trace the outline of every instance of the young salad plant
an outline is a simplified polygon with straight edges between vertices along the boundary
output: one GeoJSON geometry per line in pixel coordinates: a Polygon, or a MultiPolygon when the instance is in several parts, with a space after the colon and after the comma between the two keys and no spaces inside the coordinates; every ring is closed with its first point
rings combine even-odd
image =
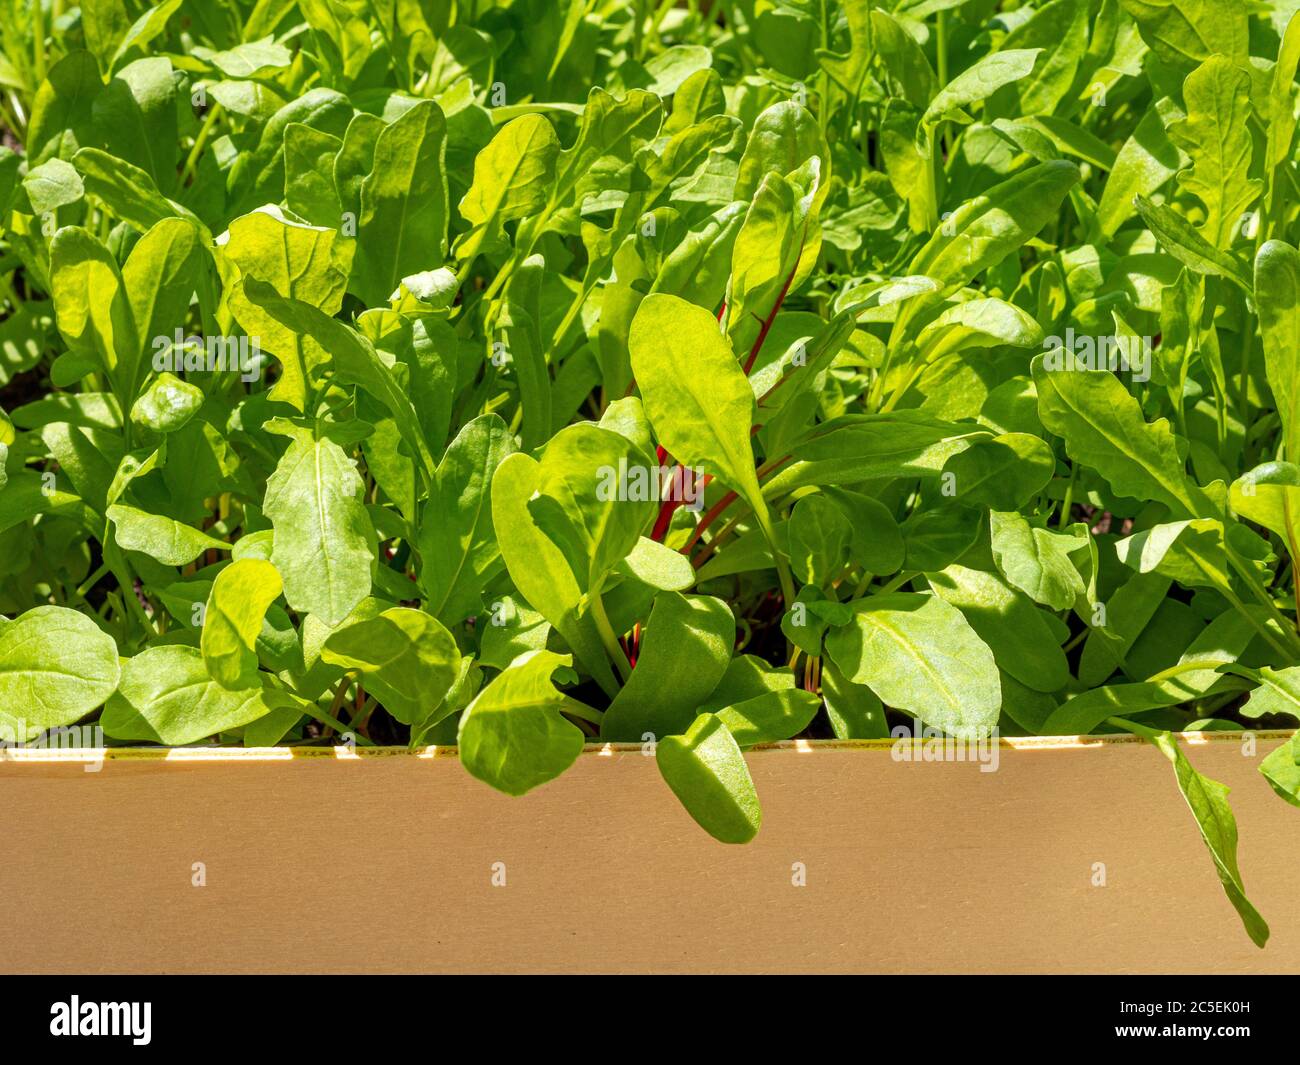
{"type": "MultiPolygon", "coordinates": [[[[762,822],[744,751],[797,737],[1136,734],[1169,758],[1229,897],[1257,945],[1269,930],[1244,893],[1226,788],[1192,768],[1178,733],[1295,728],[1300,710],[1300,187],[1296,142],[1300,19],[1283,0],[1151,4],[1140,0],[694,0],[673,4],[538,0],[4,0],[0,34],[0,725],[8,742],[39,742],[50,730],[89,725],[114,745],[455,744],[469,773],[512,795],[553,780],[593,741],[643,744],[691,815],[720,841],[747,842],[762,822]]],[[[1261,761],[1269,786],[1300,806],[1300,743],[1293,736],[1261,761]]]]}

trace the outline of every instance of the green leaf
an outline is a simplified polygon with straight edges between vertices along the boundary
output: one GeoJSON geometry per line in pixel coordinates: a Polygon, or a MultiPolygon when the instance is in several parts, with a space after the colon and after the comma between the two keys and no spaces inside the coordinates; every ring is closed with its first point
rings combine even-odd
{"type": "Polygon", "coordinates": [[[541,465],[528,455],[517,453],[506,457],[498,464],[491,483],[491,510],[498,543],[512,581],[531,607],[543,615],[564,638],[580,660],[606,692],[612,696],[617,686],[594,624],[586,612],[582,592],[564,554],[542,530],[529,510],[528,503],[535,493],[541,465]]]}
{"type": "Polygon", "coordinates": [[[223,689],[238,690],[260,685],[256,645],[270,605],[281,595],[283,588],[279,573],[269,561],[248,558],[235,561],[221,571],[214,582],[206,604],[200,647],[208,673],[223,689]]]}
{"type": "Polygon", "coordinates": [[[1032,368],[1043,426],[1064,439],[1070,458],[1097,471],[1119,495],[1162,502],[1179,516],[1208,513],[1208,503],[1202,491],[1187,477],[1178,441],[1165,418],[1147,424],[1138,403],[1116,376],[1106,371],[1050,370],[1044,354],[1034,358],[1032,368]]]}
{"type": "Polygon", "coordinates": [[[73,162],[84,183],[87,192],[101,200],[115,215],[139,229],[146,230],[167,219],[183,218],[203,229],[204,244],[210,244],[212,238],[190,210],[163,195],[149,174],[137,166],[97,148],[80,149],[73,157],[73,162]]]}
{"type": "Polygon", "coordinates": [[[344,224],[343,205],[334,181],[333,166],[322,164],[328,160],[331,165],[343,148],[341,138],[295,121],[286,127],[284,136],[285,202],[290,211],[311,224],[327,228],[336,228],[344,224]]]}
{"type": "Polygon", "coordinates": [[[825,585],[838,576],[848,563],[853,530],[847,517],[830,499],[822,495],[813,495],[801,499],[792,510],[787,527],[791,570],[805,584],[825,585]]]}
{"type": "Polygon", "coordinates": [[[695,571],[687,557],[657,541],[641,536],[632,549],[615,569],[619,574],[630,577],[656,590],[683,591],[695,584],[695,571]]]}
{"type": "Polygon", "coordinates": [[[165,196],[177,186],[179,147],[175,72],[168,57],[152,56],[136,60],[121,67],[97,95],[92,105],[93,121],[105,147],[110,153],[143,170],[165,196]]]}
{"type": "Polygon", "coordinates": [[[921,127],[928,129],[947,119],[953,119],[964,107],[988,99],[999,87],[1021,80],[1029,75],[1043,49],[1039,48],[999,50],[983,57],[955,77],[934,96],[922,116],[921,127]]]}
{"type": "Polygon", "coordinates": [[[478,694],[461,717],[457,740],[461,762],[471,775],[510,795],[520,795],[560,775],[574,762],[583,749],[583,732],[561,715],[566,699],[554,686],[550,677],[557,667],[569,665],[572,658],[542,649],[520,657],[478,694]]]}
{"type": "Polygon", "coordinates": [[[451,634],[431,615],[415,609],[394,607],[375,616],[354,621],[337,629],[326,639],[321,652],[322,661],[364,674],[365,685],[395,718],[404,724],[431,723],[457,677],[461,662],[461,655],[451,634]]]}
{"type": "Polygon", "coordinates": [[[823,659],[821,688],[831,726],[837,739],[873,739],[888,738],[890,731],[883,705],[878,696],[867,686],[848,681],[829,659],[823,659]]]}
{"type": "Polygon", "coordinates": [[[769,172],[756,190],[732,249],[731,273],[726,294],[727,335],[736,351],[752,352],[763,332],[763,324],[775,314],[787,293],[795,289],[809,276],[821,245],[816,206],[821,192],[820,160],[815,157],[788,178],[769,172]]]}
{"type": "Polygon", "coordinates": [[[522,411],[521,443],[524,450],[532,451],[542,446],[553,427],[553,390],[542,331],[542,286],[545,259],[538,255],[526,258],[510,279],[497,321],[503,347],[500,352],[507,357],[515,373],[522,411]]]}
{"type": "Polygon", "coordinates": [[[1250,81],[1247,73],[1223,55],[1211,56],[1186,78],[1183,91],[1188,117],[1169,126],[1169,137],[1192,158],[1192,168],[1177,175],[1180,186],[1200,200],[1206,211],[1200,227],[1208,242],[1218,249],[1227,249],[1242,230],[1244,213],[1263,191],[1263,181],[1249,177],[1253,151],[1248,122],[1251,112],[1249,95],[1250,81]]]}
{"type": "Polygon", "coordinates": [[[612,701],[602,721],[601,737],[609,741],[642,742],[647,734],[659,737],[683,731],[694,720],[701,703],[712,693],[724,674],[735,646],[736,624],[730,609],[722,600],[708,596],[686,596],[673,592],[658,593],[643,632],[636,666],[625,686],[612,701]]]}
{"type": "Polygon", "coordinates": [[[274,526],[275,536],[271,561],[283,579],[285,596],[292,609],[317,615],[333,626],[343,621],[371,591],[371,566],[375,557],[375,532],[362,500],[365,487],[354,462],[339,445],[327,438],[316,438],[303,429],[293,429],[291,442],[268,480],[263,510],[274,526]]]}
{"type": "Polygon", "coordinates": [[[764,178],[773,173],[783,178],[797,170],[811,157],[820,160],[820,183],[810,210],[814,213],[819,209],[828,191],[830,154],[825,137],[816,119],[810,112],[795,101],[783,100],[771,105],[757,116],[750,131],[740,164],[733,199],[742,201],[755,199],[764,178]]]}
{"type": "Polygon", "coordinates": [[[1248,54],[1248,11],[1228,0],[1121,0],[1122,6],[1135,21],[1143,39],[1161,61],[1183,72],[1217,53],[1244,64],[1248,54]]]}
{"type": "Polygon", "coordinates": [[[1294,735],[1272,752],[1261,763],[1259,769],[1275,792],[1285,801],[1300,808],[1300,749],[1294,735]]]}
{"type": "Polygon", "coordinates": [[[1284,242],[1271,240],[1261,246],[1254,263],[1254,286],[1264,353],[1265,369],[1283,427],[1286,459],[1293,462],[1300,460],[1300,348],[1295,341],[1300,334],[1300,253],[1284,242]]]}
{"type": "Polygon", "coordinates": [[[559,142],[551,122],[542,115],[528,114],[506,123],[475,158],[473,181],[459,204],[460,215],[470,224],[470,232],[457,243],[458,256],[471,257],[485,243],[490,245],[502,239],[502,226],[505,222],[537,213],[545,206],[559,151],[559,142]]]}
{"type": "Polygon", "coordinates": [[[1034,526],[1019,513],[994,511],[990,515],[992,553],[999,570],[1009,583],[1037,602],[1057,611],[1069,609],[1085,591],[1084,579],[1068,555],[1080,546],[1080,539],[1034,526]]]}
{"type": "Polygon", "coordinates": [[[513,437],[500,417],[490,413],[469,421],[449,445],[437,469],[419,527],[418,545],[421,557],[419,580],[431,611],[446,624],[455,625],[476,609],[481,589],[505,566],[492,522],[491,488],[495,471],[502,461],[516,450],[513,437]]]}
{"type": "Polygon", "coordinates": [[[39,216],[78,202],[84,196],[85,190],[80,176],[74,167],[61,159],[54,158],[31,168],[22,180],[32,211],[39,216]]]}
{"type": "Polygon", "coordinates": [[[183,428],[202,406],[205,396],[201,389],[182,380],[167,372],[163,372],[142,392],[132,407],[130,417],[135,424],[159,433],[171,433],[183,428]]]}
{"type": "Polygon", "coordinates": [[[1190,764],[1173,735],[1167,732],[1153,734],[1148,737],[1173,764],[1179,788],[1197,822],[1202,838],[1210,852],[1225,893],[1237,911],[1249,936],[1258,947],[1264,948],[1270,934],[1268,925],[1247,898],[1237,863],[1237,825],[1228,801],[1229,788],[1198,773],[1190,764]]]}
{"type": "Polygon", "coordinates": [[[1003,670],[1032,690],[1051,693],[1064,688],[1071,680],[1068,662],[1044,614],[1024,595],[1009,587],[995,574],[953,564],[941,572],[927,575],[930,585],[946,602],[958,608],[980,639],[986,643],[1003,670]]]}
{"type": "Polygon", "coordinates": [[[986,298],[957,303],[944,311],[922,329],[917,338],[917,345],[925,361],[936,361],[945,356],[974,347],[986,348],[1006,344],[1022,347],[1037,347],[1043,343],[1043,331],[1029,314],[1014,305],[995,298],[986,298]]]}
{"type": "Polygon", "coordinates": [[[1098,235],[1109,238],[1135,213],[1135,198],[1149,196],[1169,180],[1180,167],[1180,154],[1167,135],[1163,111],[1172,109],[1161,106],[1162,101],[1154,108],[1147,110],[1122,146],[1108,177],[1099,202],[1095,222],[1098,235]]]}
{"type": "Polygon", "coordinates": [[[1240,711],[1243,716],[1254,719],[1267,715],[1287,715],[1300,722],[1300,666],[1277,669],[1265,666],[1258,670],[1259,687],[1254,690],[1240,711]]]}
{"type": "Polygon", "coordinates": [[[1163,523],[1118,541],[1114,547],[1121,562],[1141,573],[1156,572],[1187,587],[1215,587],[1221,589],[1228,587],[1227,560],[1222,523],[1215,519],[1193,519],[1176,522],[1163,523]]]}
{"type": "Polygon", "coordinates": [[[1044,114],[1049,117],[1065,102],[1079,75],[1079,68],[1086,59],[1085,53],[1088,41],[1090,5],[1079,0],[1052,0],[1036,10],[1028,20],[1015,27],[1002,42],[998,54],[1006,54],[1017,49],[1040,48],[1042,52],[1030,73],[1015,82],[1015,94],[1019,100],[1019,110],[1026,115],[1044,114]]]}
{"type": "Polygon", "coordinates": [[[445,158],[447,134],[446,118],[436,103],[422,99],[384,129],[375,143],[373,168],[361,184],[355,261],[350,287],[370,307],[386,303],[404,276],[442,265],[447,253],[448,198],[445,158]]]}
{"type": "Polygon", "coordinates": [[[1135,204],[1142,219],[1171,256],[1198,273],[1222,277],[1235,283],[1249,295],[1252,290],[1250,275],[1245,266],[1230,252],[1218,249],[1199,234],[1196,229],[1168,206],[1155,204],[1142,196],[1135,196],[1135,204]]]}
{"type": "Polygon", "coordinates": [[[630,553],[657,510],[650,498],[624,498],[619,472],[648,461],[631,442],[621,435],[596,426],[579,424],[558,431],[542,452],[535,495],[527,505],[539,527],[564,553],[583,593],[597,591],[613,567],[630,553]]]}
{"type": "MultiPolygon", "coordinates": [[[[357,385],[382,404],[391,414],[410,455],[418,459],[417,469],[432,472],[433,464],[413,400],[395,375],[396,357],[378,351],[367,338],[318,307],[302,300],[281,298],[270,286],[247,279],[242,285],[243,296],[280,329],[290,333],[310,356],[308,363],[314,367],[328,364],[337,383],[357,385]]],[[[282,379],[269,395],[275,399],[282,379]]],[[[424,398],[417,390],[415,398],[424,398]]],[[[284,402],[292,402],[288,395],[284,402]]]]}
{"type": "Polygon", "coordinates": [[[106,705],[100,721],[105,733],[117,740],[140,740],[174,746],[186,745],[243,726],[284,705],[282,696],[255,686],[230,692],[210,676],[200,649],[179,645],[150,646],[125,663],[119,688],[106,705]]]}
{"type": "Polygon", "coordinates": [[[1079,169],[1070,161],[1057,160],[1033,166],[959,206],[908,265],[908,274],[925,274],[939,282],[945,295],[956,292],[989,267],[994,266],[1036,234],[1045,225],[1059,216],[1061,202],[1080,178],[1079,169]]]}
{"type": "Polygon", "coordinates": [[[104,245],[88,231],[79,227],[65,227],[56,233],[50,245],[50,275],[58,328],[72,352],[91,360],[103,369],[112,381],[119,382],[124,372],[118,368],[124,356],[131,360],[125,373],[130,374],[139,346],[135,322],[117,263],[104,245]]]}
{"type": "Polygon", "coordinates": [[[208,265],[202,245],[202,236],[194,224],[184,219],[170,218],[155,223],[137,242],[122,269],[122,280],[136,326],[140,349],[137,353],[119,348],[123,395],[134,400],[148,370],[146,355],[156,355],[186,321],[192,298],[208,265]]]}
{"type": "Polygon", "coordinates": [[[786,740],[804,731],[820,707],[821,701],[815,693],[794,689],[770,692],[733,703],[714,712],[741,747],[786,740]]]}
{"type": "Polygon", "coordinates": [[[923,721],[959,737],[979,737],[996,724],[1001,703],[1000,683],[993,654],[958,610],[937,596],[914,593],[889,593],[854,602],[852,623],[832,631],[826,639],[826,653],[846,680],[867,685],[889,706],[914,714],[923,721]]]}
{"type": "Polygon", "coordinates": [[[0,702],[8,718],[0,727],[0,735],[11,742],[27,742],[48,729],[72,725],[105,702],[118,686],[120,670],[115,642],[90,619],[75,610],[56,606],[41,606],[29,610],[12,620],[0,619],[0,702]]]}
{"type": "Polygon", "coordinates": [[[257,40],[246,41],[229,49],[218,51],[197,47],[193,49],[193,54],[213,66],[228,78],[237,79],[251,78],[277,68],[288,67],[294,55],[282,45],[275,42],[273,37],[268,36],[257,40]]]}
{"type": "Polygon", "coordinates": [[[96,143],[98,138],[93,115],[93,103],[104,86],[95,57],[87,50],[75,49],[64,55],[50,67],[46,80],[37,89],[33,98],[26,146],[30,163],[38,164],[52,157],[71,160],[78,148],[96,143]]]}
{"type": "Polygon", "coordinates": [[[681,464],[699,468],[718,477],[757,513],[767,515],[758,484],[750,438],[755,408],[753,392],[715,318],[707,311],[668,294],[652,294],[643,301],[633,321],[629,340],[633,370],[649,418],[663,447],[681,464]]]}
{"type": "Polygon", "coordinates": [[[1012,510],[1024,506],[1047,485],[1055,471],[1055,458],[1050,447],[1038,437],[1021,433],[1011,433],[973,441],[970,447],[952,456],[945,466],[944,473],[952,476],[951,484],[955,499],[966,505],[984,506],[994,510],[1012,510]]]}
{"type": "Polygon", "coordinates": [[[115,504],[107,508],[106,515],[115,527],[116,544],[125,550],[141,552],[167,565],[180,566],[190,563],[206,550],[231,550],[229,544],[166,516],[154,514],[124,504],[115,504]]]}
{"type": "Polygon", "coordinates": [[[875,479],[902,477],[939,478],[949,457],[970,445],[971,440],[988,436],[988,431],[979,426],[947,422],[918,411],[899,411],[875,414],[847,415],[817,427],[789,450],[797,461],[766,482],[763,492],[771,499],[803,485],[850,485],[875,479]]]}
{"type": "Polygon", "coordinates": [[[657,133],[662,119],[662,106],[657,94],[634,89],[619,99],[599,87],[592,87],[582,117],[575,143],[560,152],[556,165],[556,177],[547,206],[561,205],[575,198],[580,202],[589,194],[598,190],[604,177],[628,164],[637,150],[657,133]]]}
{"type": "Polygon", "coordinates": [[[219,239],[223,254],[245,279],[245,284],[229,289],[230,309],[248,336],[258,338],[260,348],[278,358],[283,371],[270,396],[305,412],[309,395],[308,374],[313,367],[328,360],[328,353],[307,337],[289,327],[263,306],[265,300],[253,298],[258,289],[249,290],[248,282],[256,280],[270,287],[278,296],[306,302],[328,316],[341,308],[353,252],[352,242],[342,242],[334,230],[292,222],[272,210],[260,210],[233,220],[224,242],[219,239]]]}
{"type": "Polygon", "coordinates": [[[661,773],[670,788],[697,823],[716,839],[724,843],[746,843],[756,835],[761,825],[762,814],[752,780],[737,742],[717,715],[703,714],[696,718],[683,735],[665,737],[656,745],[656,760],[661,773]]]}
{"type": "Polygon", "coordinates": [[[864,494],[839,488],[827,487],[822,492],[836,504],[848,519],[851,527],[850,554],[852,561],[863,567],[867,572],[880,575],[896,572],[903,564],[905,553],[904,543],[893,513],[880,501],[864,494]]]}

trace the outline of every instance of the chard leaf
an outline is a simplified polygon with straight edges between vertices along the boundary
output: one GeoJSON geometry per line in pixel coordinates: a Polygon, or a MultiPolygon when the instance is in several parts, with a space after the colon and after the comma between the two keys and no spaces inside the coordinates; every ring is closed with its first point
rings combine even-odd
{"type": "Polygon", "coordinates": [[[631,326],[630,345],[633,372],[643,397],[646,413],[662,445],[678,462],[715,474],[758,513],[766,514],[757,479],[750,437],[755,407],[753,393],[725,337],[719,332],[716,320],[708,312],[669,294],[654,294],[644,299],[631,326]]]}
{"type": "Polygon", "coordinates": [[[716,839],[724,843],[746,843],[756,835],[761,825],[762,816],[757,795],[739,746],[720,717],[711,713],[698,716],[684,734],[665,737],[656,745],[656,760],[665,781],[697,823],[716,839]]]}
{"type": "Polygon", "coordinates": [[[364,485],[354,462],[336,442],[294,427],[290,444],[267,482],[264,509],[275,531],[271,561],[283,579],[285,597],[292,609],[317,615],[331,625],[339,624],[371,591],[371,566],[375,556],[375,530],[363,504],[364,485]]]}
{"type": "Polygon", "coordinates": [[[735,642],[735,619],[726,604],[714,597],[681,595],[672,591],[658,594],[642,635],[641,653],[627,683],[610,704],[602,722],[601,733],[603,740],[641,742],[647,733],[659,737],[680,732],[693,721],[702,702],[712,693],[726,670],[735,642]]]}
{"type": "Polygon", "coordinates": [[[1,737],[11,742],[27,742],[48,729],[72,725],[98,707],[117,689],[120,673],[115,641],[84,615],[66,607],[43,606],[30,609],[13,620],[0,619],[0,705],[4,705],[7,718],[0,726],[1,737]]]}
{"type": "Polygon", "coordinates": [[[944,295],[953,293],[1021,246],[1057,215],[1062,201],[1068,192],[1081,178],[1078,168],[1068,161],[1056,160],[1035,166],[994,187],[960,206],[917,254],[908,267],[908,273],[926,275],[941,283],[944,295]]]}
{"type": "Polygon", "coordinates": [[[1002,698],[993,653],[957,609],[937,596],[914,593],[890,593],[854,602],[852,622],[829,633],[825,651],[845,679],[868,686],[887,705],[913,714],[925,722],[960,737],[978,737],[996,724],[1002,698]]]}
{"type": "Polygon", "coordinates": [[[448,447],[436,471],[422,517],[418,542],[422,563],[418,576],[432,612],[446,624],[456,625],[477,607],[480,591],[504,565],[492,521],[491,489],[496,468],[515,450],[515,442],[504,422],[496,415],[483,415],[467,424],[448,447]]]}
{"type": "Polygon", "coordinates": [[[214,582],[206,604],[200,647],[208,673],[221,687],[234,691],[259,686],[257,644],[270,605],[281,596],[283,588],[279,573],[270,562],[256,559],[241,559],[233,562],[221,571],[214,582]]]}
{"type": "Polygon", "coordinates": [[[148,648],[127,661],[122,670],[121,684],[106,705],[100,722],[106,734],[118,740],[141,740],[175,746],[188,744],[249,723],[286,704],[282,696],[258,686],[231,691],[218,684],[209,674],[200,649],[180,645],[161,645],[148,648]]]}
{"type": "Polygon", "coordinates": [[[461,657],[453,637],[434,617],[421,611],[403,607],[393,607],[373,617],[359,619],[343,625],[328,636],[321,649],[321,659],[328,663],[361,673],[369,690],[378,696],[397,720],[405,724],[431,723],[459,672],[461,657]]]}
{"type": "Polygon", "coordinates": [[[1263,345],[1265,369],[1283,427],[1286,458],[1293,462],[1300,460],[1300,369],[1300,353],[1295,339],[1300,333],[1300,255],[1295,248],[1281,241],[1269,241],[1261,246],[1254,265],[1254,286],[1263,345]]]}
{"type": "MultiPolygon", "coordinates": [[[[402,277],[441,265],[447,254],[448,193],[445,163],[447,128],[444,113],[432,99],[417,102],[381,132],[375,143],[372,169],[361,183],[355,259],[350,286],[370,306],[382,305],[395,292],[402,277]]],[[[299,298],[295,293],[281,292],[299,298]]]]}
{"type": "Polygon", "coordinates": [[[520,657],[480,692],[467,708],[460,721],[457,739],[461,762],[473,776],[510,795],[520,795],[558,776],[576,760],[583,747],[583,732],[561,715],[566,700],[550,680],[556,668],[571,664],[571,657],[540,649],[520,657]]]}
{"type": "Polygon", "coordinates": [[[1248,934],[1257,947],[1264,948],[1270,934],[1268,925],[1246,896],[1237,862],[1237,823],[1228,802],[1229,788],[1198,773],[1188,761],[1175,737],[1167,732],[1149,735],[1151,742],[1173,763],[1179,788],[1195,818],[1203,840],[1210,852],[1226,895],[1236,910],[1248,934]]]}
{"type": "Polygon", "coordinates": [[[191,562],[206,550],[230,550],[229,544],[166,516],[153,514],[124,504],[115,504],[107,508],[106,515],[115,527],[115,538],[118,545],[125,550],[141,552],[167,565],[181,566],[191,562]]]}
{"type": "Polygon", "coordinates": [[[1206,514],[1208,503],[1203,493],[1187,476],[1177,440],[1165,418],[1147,424],[1137,402],[1115,375],[1103,371],[1049,370],[1043,354],[1034,358],[1032,369],[1038,392],[1039,412],[1045,427],[1063,438],[1071,458],[1097,470],[1118,494],[1165,503],[1177,515],[1206,514]]]}

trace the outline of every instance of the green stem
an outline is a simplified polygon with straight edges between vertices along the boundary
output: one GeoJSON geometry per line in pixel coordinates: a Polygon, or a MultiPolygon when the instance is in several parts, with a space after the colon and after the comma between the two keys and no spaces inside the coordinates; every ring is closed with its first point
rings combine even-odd
{"type": "Polygon", "coordinates": [[[866,591],[875,576],[870,572],[864,572],[863,576],[855,587],[853,592],[849,598],[850,603],[860,598],[866,591]]]}
{"type": "Polygon", "coordinates": [[[74,591],[72,596],[69,600],[69,605],[75,604],[83,600],[86,594],[105,576],[110,572],[110,566],[105,562],[74,591]]]}
{"type": "MultiPolygon", "coordinates": [[[[1248,619],[1264,639],[1288,661],[1295,659],[1300,653],[1300,648],[1294,645],[1289,647],[1277,639],[1274,633],[1265,625],[1259,624],[1238,597],[1225,582],[1218,590],[1248,619]]],[[[1265,608],[1271,619],[1277,623],[1284,634],[1293,631],[1289,624],[1276,608],[1269,597],[1257,587],[1250,575],[1244,571],[1231,552],[1229,556],[1230,561],[1242,576],[1253,593],[1265,608]]]]}
{"type": "Polygon", "coordinates": [[[1058,529],[1065,530],[1070,523],[1070,512],[1072,508],[1073,496],[1076,481],[1077,467],[1072,463],[1070,476],[1062,503],[1058,523],[1058,529]]]}
{"type": "Polygon", "coordinates": [[[941,10],[937,14],[936,39],[936,49],[938,86],[941,90],[948,83],[947,38],[946,15],[945,11],[941,10]]]}
{"type": "Polygon", "coordinates": [[[604,713],[566,695],[562,699],[560,710],[570,716],[598,725],[602,724],[604,713]]]}
{"type": "Polygon", "coordinates": [[[593,590],[589,598],[591,615],[595,624],[602,643],[608,655],[625,684],[631,676],[631,667],[614,631],[602,601],[599,588],[593,590]]]}
{"type": "Polygon", "coordinates": [[[212,129],[222,109],[220,103],[214,103],[211,109],[206,116],[183,167],[179,185],[184,186],[194,175],[199,158],[206,145],[212,129]]]}
{"type": "Polygon", "coordinates": [[[779,582],[786,609],[790,609],[794,605],[796,598],[792,577],[786,560],[778,548],[774,529],[766,505],[754,510],[754,514],[774,559],[777,570],[779,582]]]}
{"type": "Polygon", "coordinates": [[[43,16],[44,12],[40,0],[36,0],[31,6],[33,20],[34,70],[35,77],[33,89],[38,89],[45,80],[46,74],[46,61],[45,34],[43,16]]]}
{"type": "Polygon", "coordinates": [[[1162,734],[1162,730],[1156,730],[1121,717],[1112,716],[1106,719],[1106,723],[1124,730],[1147,740],[1153,740],[1162,734]]]}
{"type": "Polygon", "coordinates": [[[315,704],[305,703],[302,708],[306,714],[321,723],[327,725],[340,734],[352,733],[358,746],[371,747],[376,746],[374,742],[356,732],[329,713],[321,710],[315,704]]]}

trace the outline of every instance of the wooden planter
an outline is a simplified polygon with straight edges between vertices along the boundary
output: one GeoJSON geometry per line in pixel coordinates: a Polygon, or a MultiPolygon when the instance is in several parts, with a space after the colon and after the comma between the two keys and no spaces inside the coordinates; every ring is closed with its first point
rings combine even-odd
{"type": "Polygon", "coordinates": [[[1295,902],[1300,813],[1274,796],[1256,767],[1283,735],[1261,732],[1255,757],[1244,756],[1239,735],[1201,734],[1184,738],[1194,765],[1233,788],[1243,880],[1274,933],[1266,951],[1252,946],[1225,897],[1165,758],[1132,737],[1002,740],[995,773],[971,763],[898,762],[886,742],[793,742],[753,751],[748,758],[766,817],[757,841],[743,848],[719,845],[692,823],[638,747],[590,747],[566,776],[518,800],[497,793],[465,774],[450,750],[114,750],[95,773],[79,752],[0,751],[0,804],[6,824],[0,890],[12,917],[0,953],[5,972],[1061,972],[1300,972],[1300,917],[1295,902]]]}

